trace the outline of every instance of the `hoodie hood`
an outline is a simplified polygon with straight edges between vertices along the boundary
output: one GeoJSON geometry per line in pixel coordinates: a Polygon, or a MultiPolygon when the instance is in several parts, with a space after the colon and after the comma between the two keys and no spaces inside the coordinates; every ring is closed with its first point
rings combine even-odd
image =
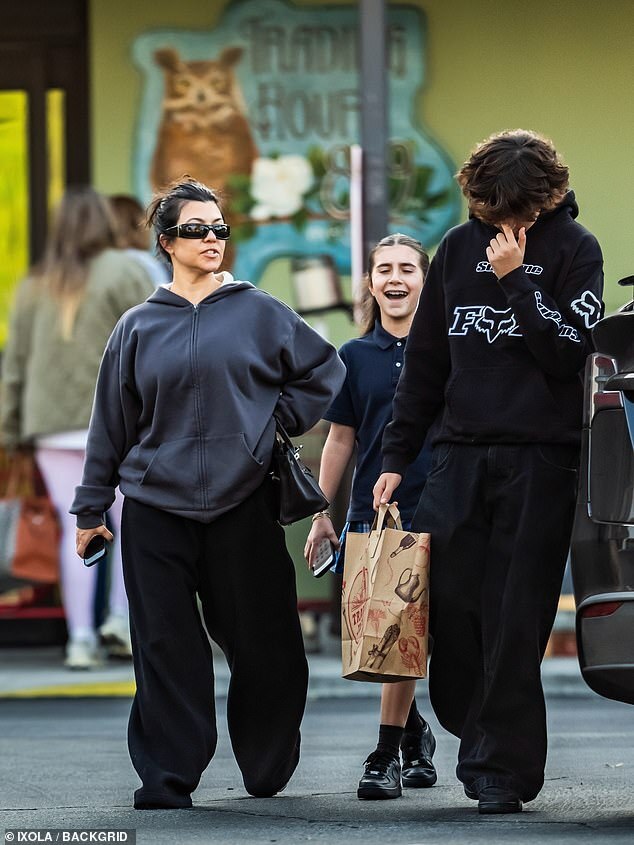
{"type": "Polygon", "coordinates": [[[579,208],[575,196],[574,191],[570,190],[566,194],[560,203],[550,211],[541,213],[535,222],[535,226],[541,225],[547,221],[552,219],[562,213],[567,213],[573,219],[577,219],[579,212],[579,208]]]}
{"type": "MultiPolygon", "coordinates": [[[[198,303],[198,305],[214,302],[222,299],[241,290],[256,289],[252,283],[245,281],[235,281],[230,274],[224,272],[224,280],[220,287],[214,291],[198,303]]],[[[168,286],[159,286],[147,300],[149,302],[185,308],[192,307],[192,303],[182,296],[171,291],[168,286]]]]}

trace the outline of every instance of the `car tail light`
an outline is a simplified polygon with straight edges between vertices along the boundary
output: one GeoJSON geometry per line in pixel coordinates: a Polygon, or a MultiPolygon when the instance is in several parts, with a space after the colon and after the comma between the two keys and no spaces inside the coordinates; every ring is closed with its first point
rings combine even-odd
{"type": "Polygon", "coordinates": [[[594,353],[588,358],[584,377],[586,388],[583,423],[585,427],[590,427],[594,414],[603,409],[618,408],[622,407],[621,395],[619,391],[608,391],[603,388],[610,377],[616,374],[616,361],[611,357],[598,353],[594,353]]]}
{"type": "Polygon", "coordinates": [[[604,617],[612,614],[622,606],[623,602],[619,601],[614,601],[612,602],[598,602],[587,606],[582,609],[581,614],[583,618],[604,617]]]}

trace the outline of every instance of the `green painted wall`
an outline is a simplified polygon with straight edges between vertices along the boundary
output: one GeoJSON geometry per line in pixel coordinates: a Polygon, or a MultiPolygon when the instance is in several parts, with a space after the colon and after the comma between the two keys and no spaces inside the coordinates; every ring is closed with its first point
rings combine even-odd
{"type": "MultiPolygon", "coordinates": [[[[634,111],[631,107],[634,83],[631,67],[631,47],[634,36],[634,4],[629,0],[613,0],[599,5],[591,0],[533,0],[532,4],[515,0],[502,4],[493,0],[420,0],[428,22],[428,52],[427,81],[418,103],[420,118],[458,164],[467,156],[474,143],[496,130],[512,127],[534,128],[550,136],[565,155],[581,207],[581,221],[597,235],[604,251],[606,263],[606,299],[609,310],[626,300],[625,292],[615,286],[617,279],[634,271],[629,201],[634,192],[634,171],[628,160],[634,136],[634,111]]],[[[93,117],[93,161],[96,187],[108,192],[130,190],[131,147],[140,97],[141,77],[130,61],[130,45],[138,33],[152,29],[177,27],[207,29],[212,27],[228,4],[222,0],[160,0],[132,3],[127,0],[91,0],[91,73],[93,117]]],[[[273,289],[285,275],[284,263],[262,281],[273,289]]],[[[305,0],[296,5],[313,5],[305,0]]]]}

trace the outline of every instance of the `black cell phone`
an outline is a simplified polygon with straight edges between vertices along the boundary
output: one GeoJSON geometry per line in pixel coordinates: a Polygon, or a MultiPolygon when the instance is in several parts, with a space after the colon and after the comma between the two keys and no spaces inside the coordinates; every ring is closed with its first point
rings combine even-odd
{"type": "Polygon", "coordinates": [[[327,539],[323,539],[319,544],[312,560],[312,574],[317,578],[322,576],[332,567],[335,552],[335,548],[331,541],[327,539]]]}
{"type": "Polygon", "coordinates": [[[90,567],[102,560],[107,556],[108,550],[108,545],[106,539],[101,535],[95,535],[89,542],[84,552],[83,560],[85,566],[90,567]]]}

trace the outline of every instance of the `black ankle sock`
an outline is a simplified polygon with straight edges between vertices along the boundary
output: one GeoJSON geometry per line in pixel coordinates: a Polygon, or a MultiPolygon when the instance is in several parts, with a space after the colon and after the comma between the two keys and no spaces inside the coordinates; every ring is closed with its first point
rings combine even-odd
{"type": "Polygon", "coordinates": [[[400,744],[403,734],[403,729],[399,726],[381,724],[379,728],[379,735],[377,751],[383,751],[391,754],[396,757],[399,757],[400,744]]]}
{"type": "Polygon", "coordinates": [[[406,733],[420,735],[426,724],[425,721],[418,711],[415,699],[413,699],[410,708],[404,730],[406,733]]]}

